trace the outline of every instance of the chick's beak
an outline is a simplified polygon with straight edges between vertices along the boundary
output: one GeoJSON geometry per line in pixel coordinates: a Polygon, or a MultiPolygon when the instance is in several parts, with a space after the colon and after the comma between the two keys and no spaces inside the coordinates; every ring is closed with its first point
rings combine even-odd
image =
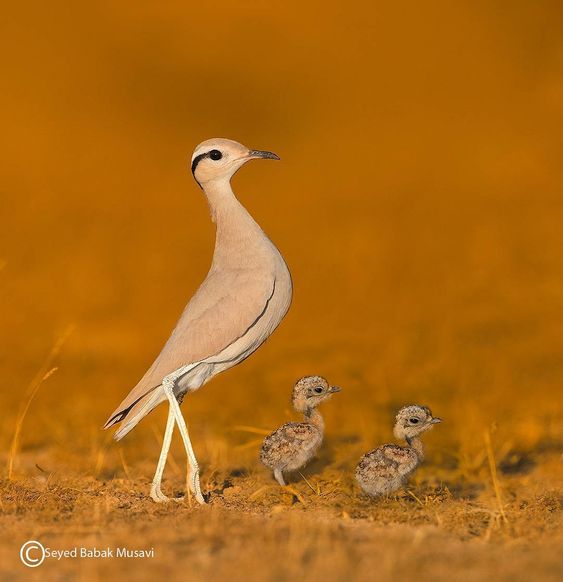
{"type": "Polygon", "coordinates": [[[438,417],[435,417],[431,419],[431,424],[435,424],[443,422],[442,421],[442,419],[438,417]]]}
{"type": "Polygon", "coordinates": [[[329,393],[336,393],[341,391],[341,388],[337,386],[331,386],[329,389],[329,393]]]}
{"type": "Polygon", "coordinates": [[[248,153],[248,158],[255,159],[253,158],[268,159],[279,160],[280,158],[275,153],[268,151],[254,150],[250,150],[248,153]]]}

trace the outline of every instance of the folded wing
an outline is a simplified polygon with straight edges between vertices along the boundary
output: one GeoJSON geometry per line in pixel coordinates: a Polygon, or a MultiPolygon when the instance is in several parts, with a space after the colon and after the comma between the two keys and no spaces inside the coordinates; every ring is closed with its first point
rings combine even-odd
{"type": "Polygon", "coordinates": [[[104,428],[108,428],[135,414],[137,410],[141,409],[147,396],[153,393],[154,406],[147,411],[145,406],[143,417],[162,400],[154,398],[154,392],[161,385],[163,378],[183,366],[199,363],[220,353],[238,339],[242,337],[258,323],[267,310],[268,304],[275,291],[275,278],[273,273],[251,269],[215,272],[211,272],[186,307],[172,333],[157,358],[139,382],[110,416],[104,428]]]}

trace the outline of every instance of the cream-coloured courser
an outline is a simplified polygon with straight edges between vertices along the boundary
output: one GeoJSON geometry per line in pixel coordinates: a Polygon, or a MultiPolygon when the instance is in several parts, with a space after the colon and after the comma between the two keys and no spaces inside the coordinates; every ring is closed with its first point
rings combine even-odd
{"type": "Polygon", "coordinates": [[[195,179],[207,197],[212,219],[216,224],[216,242],[211,268],[206,278],[187,305],[169,339],[148,371],[112,414],[104,428],[123,422],[114,439],[119,440],[135,427],[140,420],[163,401],[169,400],[169,412],[162,449],[151,489],[151,496],[157,503],[169,500],[161,491],[161,482],[175,424],[177,424],[187,453],[190,469],[189,488],[200,503],[204,503],[199,480],[199,468],[179,405],[185,394],[196,390],[215,375],[236,365],[248,357],[269,337],[288,311],[292,295],[292,281],[287,265],[278,250],[234,195],[230,181],[235,172],[248,161],[257,158],[280,159],[271,152],[252,150],[236,142],[225,139],[211,139],[200,144],[193,153],[191,168],[195,179]]]}

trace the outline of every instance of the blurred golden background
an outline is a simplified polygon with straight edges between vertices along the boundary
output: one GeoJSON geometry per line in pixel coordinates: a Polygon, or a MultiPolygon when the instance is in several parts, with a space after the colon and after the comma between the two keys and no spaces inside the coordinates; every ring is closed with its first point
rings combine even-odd
{"type": "MultiPolygon", "coordinates": [[[[14,474],[31,488],[40,468],[56,478],[128,479],[145,494],[158,454],[165,410],[155,411],[119,446],[99,427],[154,359],[185,304],[208,270],[215,236],[204,197],[188,171],[189,156],[197,143],[211,137],[225,137],[281,155],[281,163],[251,163],[234,178],[235,193],[284,254],[295,281],[293,306],[281,327],[254,356],[185,400],[183,407],[205,475],[241,465],[268,482],[257,462],[258,437],[236,430],[241,425],[270,429],[292,416],[288,403],[293,381],[302,374],[321,373],[345,388],[338,401],[325,405],[328,451],[326,471],[350,472],[360,453],[390,438],[394,408],[412,401],[428,405],[447,421],[427,438],[437,474],[446,466],[458,477],[490,486],[483,434],[491,435],[497,462],[541,468],[544,454],[560,451],[563,365],[563,210],[561,161],[563,118],[563,6],[557,1],[363,2],[189,3],[37,2],[5,5],[0,34],[4,65],[0,79],[2,228],[0,234],[2,447],[6,460],[26,387],[65,328],[75,326],[55,362],[59,369],[41,386],[24,421],[14,474]]],[[[549,490],[557,463],[548,460],[544,473],[522,473],[519,488],[541,479],[549,490]]],[[[168,476],[181,489],[182,470],[168,476]]]]}

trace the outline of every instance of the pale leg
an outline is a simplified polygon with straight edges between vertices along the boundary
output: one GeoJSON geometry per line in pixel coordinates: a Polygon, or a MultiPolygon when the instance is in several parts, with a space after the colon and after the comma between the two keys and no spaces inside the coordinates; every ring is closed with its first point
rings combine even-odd
{"type": "Polygon", "coordinates": [[[152,482],[150,496],[155,502],[160,503],[169,501],[169,498],[162,493],[161,486],[162,478],[172,438],[175,420],[174,413],[171,406],[169,406],[168,418],[164,435],[163,443],[156,471],[152,482]]]}
{"type": "Polygon", "coordinates": [[[281,486],[285,486],[286,484],[284,480],[283,475],[281,469],[280,470],[279,468],[274,470],[274,476],[276,480],[281,486]]]}
{"type": "Polygon", "coordinates": [[[174,392],[174,385],[177,379],[182,376],[186,371],[182,368],[163,379],[163,389],[169,401],[171,410],[173,414],[183,440],[187,455],[190,468],[190,473],[189,486],[197,501],[201,504],[206,504],[201,491],[199,477],[199,467],[192,446],[189,436],[187,427],[174,392]]]}

